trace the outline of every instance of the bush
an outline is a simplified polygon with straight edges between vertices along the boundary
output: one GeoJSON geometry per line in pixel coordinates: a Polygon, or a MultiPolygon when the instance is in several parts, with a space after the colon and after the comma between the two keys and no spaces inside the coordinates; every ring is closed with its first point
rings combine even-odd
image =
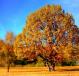
{"type": "Polygon", "coordinates": [[[18,65],[26,65],[28,63],[24,60],[17,60],[13,62],[15,63],[13,64],[18,65]]]}
{"type": "Polygon", "coordinates": [[[76,61],[64,61],[60,64],[63,66],[75,66],[76,65],[76,61]]]}

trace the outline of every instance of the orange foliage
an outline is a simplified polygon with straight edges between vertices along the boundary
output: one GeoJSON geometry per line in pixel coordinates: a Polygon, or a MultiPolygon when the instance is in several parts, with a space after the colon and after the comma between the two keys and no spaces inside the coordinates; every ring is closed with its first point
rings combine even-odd
{"type": "MultiPolygon", "coordinates": [[[[57,53],[62,55],[63,58],[68,58],[69,60],[71,56],[71,52],[70,54],[69,50],[71,51],[73,50],[68,48],[73,48],[73,45],[77,45],[75,44],[79,45],[79,33],[78,33],[79,31],[78,26],[77,28],[74,24],[74,20],[72,15],[67,13],[64,13],[60,5],[46,5],[35,12],[31,14],[28,16],[26,24],[21,34],[22,37],[21,38],[23,42],[24,40],[26,47],[27,45],[26,50],[27,48],[26,53],[28,50],[32,52],[35,51],[38,53],[40,53],[44,55],[45,56],[49,56],[53,50],[57,52],[57,53]],[[69,45],[71,44],[72,46],[69,45]],[[69,46],[71,47],[68,47],[69,46]]],[[[20,38],[16,38],[15,44],[18,45],[20,44],[20,40],[18,44],[17,40],[20,38]]],[[[22,51],[24,51],[23,49],[22,51]]],[[[24,48],[24,45],[23,46],[24,48]]],[[[22,53],[23,55],[23,52],[22,53]]],[[[24,53],[25,55],[25,52],[24,53]]]]}

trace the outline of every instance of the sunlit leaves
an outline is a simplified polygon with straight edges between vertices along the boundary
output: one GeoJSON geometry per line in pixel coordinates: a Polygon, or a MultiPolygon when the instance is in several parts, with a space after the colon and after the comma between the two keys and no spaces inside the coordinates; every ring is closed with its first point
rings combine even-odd
{"type": "MultiPolygon", "coordinates": [[[[26,24],[21,34],[21,38],[20,39],[17,37],[15,41],[16,45],[19,46],[21,41],[18,40],[22,39],[20,40],[24,41],[27,47],[25,49],[27,50],[25,50],[26,52],[30,51],[32,52],[34,51],[39,52],[45,56],[49,56],[50,54],[53,50],[53,48],[56,52],[61,54],[62,56],[63,54],[63,58],[71,59],[69,58],[71,58],[71,54],[73,47],[73,46],[77,44],[78,46],[79,40],[79,33],[78,33],[79,31],[78,26],[77,28],[74,22],[73,16],[71,14],[67,13],[64,12],[66,11],[63,11],[60,5],[46,5],[28,16],[27,19],[26,24]]],[[[23,50],[22,54],[24,51],[24,49],[20,49],[23,50]]],[[[22,48],[24,47],[22,43],[22,48]]]]}

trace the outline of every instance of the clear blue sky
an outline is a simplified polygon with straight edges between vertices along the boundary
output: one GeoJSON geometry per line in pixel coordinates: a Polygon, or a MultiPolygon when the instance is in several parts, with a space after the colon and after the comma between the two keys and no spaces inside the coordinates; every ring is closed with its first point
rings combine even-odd
{"type": "Polygon", "coordinates": [[[79,0],[0,0],[0,40],[1,38],[4,39],[6,32],[10,31],[14,33],[16,35],[22,32],[22,28],[24,27],[26,19],[29,14],[29,13],[33,12],[43,6],[47,4],[60,4],[65,11],[68,12],[72,13],[73,17],[74,16],[76,26],[77,25],[79,25],[79,20],[78,22],[79,18],[79,0]]]}

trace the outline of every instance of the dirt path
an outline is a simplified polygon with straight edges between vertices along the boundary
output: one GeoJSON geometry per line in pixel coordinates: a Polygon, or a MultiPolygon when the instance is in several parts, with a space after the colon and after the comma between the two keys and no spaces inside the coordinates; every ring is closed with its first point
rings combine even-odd
{"type": "Polygon", "coordinates": [[[47,67],[16,67],[12,68],[11,66],[10,71],[11,72],[7,72],[7,68],[0,68],[0,76],[79,76],[79,66],[69,66],[65,67],[56,67],[56,71],[49,72],[47,67]]]}

